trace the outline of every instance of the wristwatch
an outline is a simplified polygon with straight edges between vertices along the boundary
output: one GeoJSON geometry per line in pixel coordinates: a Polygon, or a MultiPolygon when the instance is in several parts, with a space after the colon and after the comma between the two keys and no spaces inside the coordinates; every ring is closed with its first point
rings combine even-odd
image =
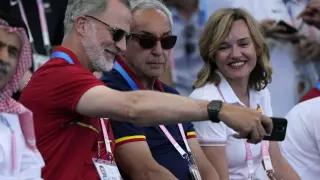
{"type": "Polygon", "coordinates": [[[208,115],[210,120],[215,123],[219,123],[220,121],[218,115],[219,111],[220,112],[223,102],[219,100],[214,100],[210,102],[209,102],[207,106],[208,115]]]}

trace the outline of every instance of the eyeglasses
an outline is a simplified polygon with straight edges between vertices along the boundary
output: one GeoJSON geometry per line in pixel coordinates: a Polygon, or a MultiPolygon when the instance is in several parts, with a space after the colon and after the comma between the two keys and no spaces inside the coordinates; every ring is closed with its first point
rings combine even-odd
{"type": "Polygon", "coordinates": [[[119,28],[117,28],[113,27],[102,21],[94,17],[89,15],[85,15],[85,17],[88,17],[93,19],[103,24],[107,27],[110,32],[112,32],[113,37],[113,41],[116,42],[120,41],[121,40],[125,37],[126,39],[126,43],[127,43],[131,40],[132,36],[131,34],[119,28]]]}
{"type": "Polygon", "coordinates": [[[142,48],[146,49],[150,49],[154,47],[156,45],[157,41],[160,41],[162,49],[172,49],[175,45],[177,40],[177,36],[171,35],[164,36],[162,37],[158,37],[151,35],[135,34],[131,34],[133,38],[137,38],[139,40],[139,44],[142,48]]]}

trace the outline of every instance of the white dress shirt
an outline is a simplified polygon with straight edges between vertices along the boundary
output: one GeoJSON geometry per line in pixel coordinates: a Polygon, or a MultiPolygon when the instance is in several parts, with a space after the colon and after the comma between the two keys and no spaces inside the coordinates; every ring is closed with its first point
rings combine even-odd
{"type": "Polygon", "coordinates": [[[279,144],[282,152],[282,153],[289,163],[293,168],[300,176],[302,180],[320,180],[320,97],[318,97],[313,99],[305,101],[297,105],[287,114],[286,118],[288,121],[288,125],[285,140],[279,144]]]}
{"type": "MultiPolygon", "coordinates": [[[[198,139],[201,146],[225,146],[226,150],[226,155],[229,173],[229,178],[232,180],[241,180],[248,179],[248,175],[249,175],[246,157],[245,141],[243,140],[236,139],[232,136],[237,132],[227,126],[223,122],[217,123],[213,123],[210,121],[205,121],[201,122],[193,122],[195,128],[198,139]]],[[[271,108],[269,91],[265,89],[259,92],[252,89],[249,91],[250,101],[250,107],[256,110],[259,105],[265,115],[272,116],[272,110],[271,108]]],[[[205,86],[194,90],[190,97],[194,99],[207,100],[207,101],[216,100],[223,100],[222,96],[220,95],[217,87],[213,84],[206,84],[205,86]]],[[[262,162],[261,143],[256,145],[250,144],[251,149],[253,158],[255,174],[255,178],[262,180],[267,180],[268,178],[262,166],[262,162]]],[[[223,96],[226,102],[235,104],[245,106],[237,97],[225,78],[221,77],[221,82],[219,86],[221,90],[223,96]]]]}
{"type": "Polygon", "coordinates": [[[0,115],[4,117],[10,126],[9,128],[4,122],[0,121],[0,180],[36,180],[41,179],[41,169],[44,165],[44,162],[39,152],[34,152],[27,147],[24,136],[23,136],[18,117],[19,116],[15,114],[11,114],[0,112],[0,115]],[[17,164],[16,171],[12,173],[12,140],[11,131],[13,131],[15,135],[16,143],[16,152],[17,164]]]}

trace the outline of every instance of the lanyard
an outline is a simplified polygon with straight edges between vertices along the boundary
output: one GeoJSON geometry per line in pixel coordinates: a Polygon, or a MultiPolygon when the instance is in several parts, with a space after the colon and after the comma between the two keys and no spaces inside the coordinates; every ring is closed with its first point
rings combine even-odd
{"type": "Polygon", "coordinates": [[[16,1],[18,2],[19,9],[23,20],[26,25],[26,27],[27,27],[30,39],[30,40],[31,45],[34,41],[32,34],[30,30],[29,24],[27,19],[26,16],[23,6],[22,1],[20,0],[16,1]]]}
{"type": "MultiPolygon", "coordinates": [[[[39,15],[40,21],[43,44],[47,52],[47,56],[48,55],[51,48],[51,45],[49,36],[47,23],[45,15],[44,8],[42,0],[37,0],[37,3],[39,15]]],[[[18,2],[19,9],[23,20],[25,23],[29,32],[30,42],[34,44],[34,40],[31,32],[30,29],[29,23],[28,23],[25,11],[21,0],[17,0],[18,2]]]]}
{"type": "Polygon", "coordinates": [[[102,128],[104,138],[105,146],[110,161],[113,161],[113,156],[111,148],[111,145],[110,145],[112,141],[109,138],[105,124],[105,122],[104,121],[109,119],[106,119],[100,118],[100,120],[102,128]]]}
{"type": "MultiPolygon", "coordinates": [[[[130,76],[120,64],[116,61],[115,60],[114,66],[113,68],[118,71],[130,86],[132,90],[135,90],[146,89],[142,87],[140,89],[138,86],[130,76]]],[[[162,130],[169,140],[179,153],[182,157],[187,159],[189,157],[188,153],[183,150],[183,149],[176,141],[172,136],[164,125],[159,125],[160,129],[162,130]]],[[[178,126],[185,145],[188,152],[191,152],[190,148],[187,142],[185,134],[183,127],[181,123],[179,123],[178,126]]],[[[158,82],[159,88],[163,90],[162,86],[158,82]]]]}
{"type": "Polygon", "coordinates": [[[3,117],[0,113],[0,119],[3,124],[10,129],[11,133],[11,155],[12,161],[11,170],[12,174],[13,174],[17,167],[17,161],[16,152],[17,150],[16,145],[16,141],[15,134],[9,123],[5,117],[3,117]]]}
{"type": "MultiPolygon", "coordinates": [[[[159,126],[164,133],[167,137],[171,143],[179,153],[184,159],[188,159],[189,157],[188,153],[185,151],[183,149],[176,141],[169,132],[164,125],[159,125],[159,126]]],[[[178,126],[182,137],[185,145],[188,152],[191,153],[191,150],[187,142],[183,127],[181,123],[179,123],[178,126]]]]}
{"type": "MultiPolygon", "coordinates": [[[[110,161],[113,161],[113,156],[110,143],[111,143],[111,141],[108,136],[107,131],[104,120],[106,119],[100,118],[101,125],[103,133],[105,145],[107,153],[109,157],[110,161]]],[[[71,58],[68,54],[65,53],[60,51],[56,51],[51,55],[51,59],[57,58],[61,58],[68,62],[70,64],[74,64],[73,60],[71,58]]],[[[78,124],[82,126],[89,127],[90,129],[90,125],[87,125],[83,123],[84,125],[78,124]]]]}
{"type": "MultiPolygon", "coordinates": [[[[265,170],[268,172],[266,173],[273,172],[274,172],[270,157],[268,150],[269,146],[267,142],[263,141],[261,143],[261,151],[263,159],[263,164],[264,162],[265,170]]],[[[246,159],[249,172],[249,177],[248,179],[250,180],[254,178],[255,171],[254,168],[253,158],[251,148],[249,142],[248,144],[246,140],[244,140],[246,152],[246,159]]],[[[223,95],[219,86],[217,88],[219,93],[222,98],[225,103],[226,101],[223,95]]]]}

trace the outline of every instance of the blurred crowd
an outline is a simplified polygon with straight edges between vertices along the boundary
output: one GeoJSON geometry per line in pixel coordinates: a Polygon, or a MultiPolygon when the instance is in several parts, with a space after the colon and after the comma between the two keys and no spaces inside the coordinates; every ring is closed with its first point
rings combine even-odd
{"type": "MultiPolygon", "coordinates": [[[[261,23],[261,27],[265,30],[271,57],[270,60],[273,70],[272,81],[268,86],[271,96],[271,101],[274,111],[274,115],[278,117],[284,117],[294,105],[303,100],[305,95],[310,96],[308,92],[318,85],[319,80],[320,64],[317,59],[320,53],[320,46],[318,42],[319,34],[319,30],[311,24],[298,17],[306,5],[305,0],[297,1],[268,1],[264,3],[246,0],[242,1],[230,0],[225,1],[207,0],[198,2],[198,0],[187,0],[183,1],[175,0],[164,1],[172,13],[173,23],[173,34],[178,36],[177,42],[172,51],[170,66],[160,79],[175,87],[181,95],[189,96],[193,89],[193,84],[197,77],[199,71],[203,65],[198,46],[198,41],[204,25],[209,17],[213,13],[220,8],[237,7],[244,8],[255,17],[257,21],[261,23]],[[299,32],[291,34],[283,34],[275,33],[278,29],[272,29],[271,27],[281,20],[295,27],[299,32]]],[[[65,9],[68,1],[64,0],[51,1],[47,0],[42,0],[46,23],[42,26],[47,26],[47,28],[42,28],[39,8],[36,0],[28,1],[22,1],[23,12],[16,1],[5,0],[1,2],[1,10],[15,17],[21,17],[24,10],[30,30],[29,36],[32,36],[32,41],[34,56],[34,65],[31,72],[35,71],[40,65],[47,61],[48,49],[50,52],[56,46],[61,44],[63,37],[63,22],[65,9]],[[48,33],[49,39],[45,40],[43,33],[48,33]],[[51,42],[45,46],[45,41],[51,42]]],[[[14,96],[18,99],[19,93],[14,96]]]]}
{"type": "MultiPolygon", "coordinates": [[[[60,144],[67,143],[79,148],[81,143],[75,144],[61,127],[64,126],[74,133],[74,138],[84,138],[83,144],[95,155],[97,144],[100,158],[99,143],[106,144],[105,138],[109,135],[112,152],[105,146],[103,150],[111,154],[109,161],[116,160],[122,179],[222,179],[252,179],[317,180],[320,176],[320,0],[167,0],[162,3],[155,0],[131,0],[131,12],[134,18],[127,34],[125,24],[122,28],[112,26],[113,21],[107,22],[103,20],[107,15],[97,16],[105,10],[79,17],[104,24],[113,34],[113,42],[118,43],[115,48],[107,50],[109,54],[114,54],[115,64],[112,70],[101,59],[99,52],[91,49],[98,46],[94,42],[104,38],[101,33],[96,36],[89,36],[80,42],[74,34],[75,28],[81,33],[89,32],[76,17],[83,12],[85,1],[69,0],[0,0],[0,10],[8,19],[0,16],[0,27],[22,27],[27,36],[32,52],[32,63],[20,75],[17,88],[10,88],[16,106],[10,106],[11,100],[0,105],[0,113],[4,112],[22,114],[33,112],[35,120],[35,135],[40,154],[36,150],[28,153],[30,162],[35,159],[34,168],[44,168],[42,178],[49,179],[88,179],[93,178],[108,179],[107,175],[112,169],[97,161],[93,166],[90,158],[84,162],[76,158],[69,158],[70,162],[56,162],[54,158],[64,159],[63,153],[73,153],[73,150],[60,144]],[[177,126],[178,121],[164,121],[174,125],[143,127],[130,121],[122,122],[125,117],[111,111],[101,113],[75,103],[99,97],[98,88],[96,96],[81,97],[85,91],[94,89],[94,85],[103,85],[119,91],[144,90],[156,90],[204,101],[218,100],[222,103],[251,108],[269,117],[285,118],[288,122],[285,141],[279,142],[268,142],[259,140],[251,145],[233,136],[243,128],[236,129],[233,123],[224,122],[216,123],[199,118],[198,122],[189,123],[187,119],[177,126]],[[90,117],[106,117],[107,112],[111,114],[107,127],[108,133],[103,132],[98,142],[88,140],[96,135],[83,135],[70,125],[75,124],[95,130],[95,127],[75,120],[90,117]],[[70,64],[82,64],[88,71],[81,71],[57,61],[51,61],[56,58],[66,59],[70,64]],[[98,170],[97,176],[91,176],[93,172],[83,173],[85,168],[74,170],[82,163],[98,170]],[[150,56],[163,58],[164,67],[153,64],[147,60],[150,56]],[[183,156],[183,152],[190,155],[193,163],[181,161],[175,155],[183,156]],[[99,59],[91,65],[82,62],[79,57],[87,55],[89,59],[99,59]],[[48,70],[59,65],[71,73],[61,74],[62,70],[48,70]],[[72,88],[86,86],[74,91],[61,82],[63,78],[66,84],[74,84],[72,88]],[[169,150],[176,144],[181,144],[183,151],[169,150]],[[71,168],[75,173],[65,173],[61,167],[71,168]],[[101,81],[97,81],[88,74],[90,70],[101,81]],[[11,17],[22,22],[21,24],[9,22],[11,17]],[[63,117],[58,113],[65,113],[69,121],[64,122],[63,117]],[[172,143],[167,128],[177,142],[172,143]],[[59,55],[60,51],[68,55],[69,59],[59,55]],[[52,88],[58,88],[55,94],[48,84],[53,84],[52,88]],[[17,104],[17,100],[21,102],[27,109],[17,104]],[[268,154],[263,153],[263,148],[268,148],[268,154]],[[248,148],[250,149],[251,159],[248,159],[248,148]],[[53,156],[55,150],[60,151],[57,156],[53,156]],[[182,168],[191,173],[186,176],[182,168]],[[78,44],[83,45],[83,49],[78,49],[78,44]],[[67,22],[75,26],[66,27],[67,22]],[[142,49],[153,49],[146,53],[142,49]],[[38,119],[49,119],[45,123],[38,119]],[[84,82],[93,81],[90,86],[84,82]],[[49,141],[57,141],[48,146],[49,141]],[[56,110],[48,106],[57,106],[56,110]],[[13,107],[20,110],[11,111],[13,107]],[[64,134],[56,137],[56,133],[64,134]],[[44,103],[43,98],[50,102],[44,103]]],[[[18,179],[36,179],[41,173],[35,170],[20,174],[18,179]]],[[[9,167],[0,171],[0,179],[9,180],[9,167]]],[[[4,102],[5,93],[0,84],[1,96],[0,100],[4,102]]],[[[0,141],[0,167],[6,166],[2,163],[2,150],[0,141]]],[[[21,37],[22,32],[13,28],[10,32],[15,32],[21,37]]],[[[176,112],[170,112],[163,112],[163,118],[176,112]]],[[[125,22],[116,18],[118,12],[114,12],[114,21],[125,22]]],[[[0,38],[0,49],[7,44],[0,38]]],[[[86,154],[84,150],[76,153],[78,157],[86,154]]],[[[107,6],[114,4],[121,0],[111,0],[107,6]]],[[[26,140],[25,130],[21,124],[22,133],[26,140]]],[[[6,115],[0,116],[0,120],[4,122],[6,115]]],[[[147,117],[149,111],[140,111],[147,117]]],[[[38,149],[33,145],[27,146],[32,149],[38,149]]],[[[102,119],[96,124],[104,124],[102,119]]],[[[160,119],[154,124],[162,124],[160,119]]],[[[187,113],[180,116],[188,118],[187,113]]],[[[124,10],[120,17],[125,17],[124,10]]],[[[25,61],[20,56],[18,61],[25,61]]],[[[255,133],[248,134],[255,138],[255,133]]],[[[156,117],[162,113],[154,113],[156,117]]],[[[268,130],[260,130],[264,134],[268,130]]],[[[159,97],[159,103],[164,96],[159,97]]],[[[180,99],[176,99],[179,106],[180,99]]]]}

